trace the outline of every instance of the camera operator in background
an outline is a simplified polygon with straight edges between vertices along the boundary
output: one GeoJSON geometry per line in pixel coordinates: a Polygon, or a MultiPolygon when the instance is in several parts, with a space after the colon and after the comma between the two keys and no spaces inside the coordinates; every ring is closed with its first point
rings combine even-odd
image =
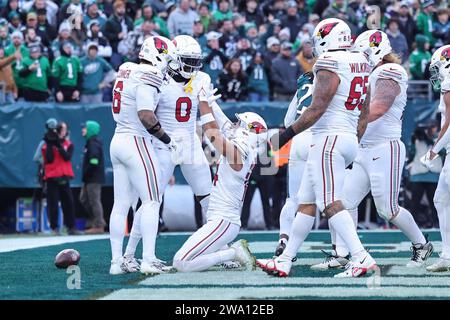
{"type": "Polygon", "coordinates": [[[68,235],[75,235],[80,234],[75,228],[74,200],[70,186],[70,181],[74,176],[71,160],[73,153],[74,147],[72,143],[68,138],[68,133],[67,126],[64,122],[60,122],[56,128],[49,126],[44,137],[44,143],[42,147],[42,153],[44,169],[44,180],[47,186],[47,202],[49,219],[51,228],[54,234],[59,234],[58,229],[58,202],[61,201],[62,209],[64,217],[64,223],[68,230],[68,235]]]}
{"type": "Polygon", "coordinates": [[[436,209],[435,210],[433,199],[441,171],[443,166],[441,161],[437,161],[433,168],[429,169],[421,163],[420,159],[434,144],[437,134],[437,123],[433,121],[428,123],[418,125],[411,138],[411,146],[408,157],[408,164],[406,168],[409,172],[409,188],[411,192],[411,196],[410,207],[416,209],[411,211],[416,213],[414,217],[419,226],[427,228],[432,227],[438,227],[438,221],[436,209]],[[428,203],[428,207],[421,205],[421,201],[425,193],[428,203]]]}

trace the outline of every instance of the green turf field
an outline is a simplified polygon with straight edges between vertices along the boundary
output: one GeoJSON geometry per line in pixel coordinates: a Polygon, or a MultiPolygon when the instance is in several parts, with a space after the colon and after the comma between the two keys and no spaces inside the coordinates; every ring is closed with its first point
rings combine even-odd
{"type": "MultiPolygon", "coordinates": [[[[252,272],[235,270],[228,271],[217,268],[204,272],[187,274],[177,273],[145,277],[139,274],[130,274],[112,277],[108,274],[110,258],[109,240],[105,239],[68,243],[0,253],[0,299],[195,299],[370,299],[450,299],[450,273],[431,274],[422,269],[409,269],[404,266],[410,257],[409,244],[404,236],[398,232],[360,232],[363,243],[367,246],[381,267],[381,273],[356,279],[333,279],[333,271],[321,272],[311,271],[309,265],[322,261],[323,255],[319,249],[329,250],[329,234],[325,232],[315,232],[310,235],[298,255],[299,259],[294,265],[292,277],[284,279],[270,277],[260,270],[252,272]],[[67,271],[58,269],[53,265],[54,256],[64,248],[75,248],[81,253],[80,269],[81,289],[67,289],[67,271]]],[[[248,233],[239,235],[249,241],[251,249],[258,258],[270,257],[276,244],[277,233],[248,233]]],[[[162,234],[157,241],[157,254],[159,258],[169,261],[188,236],[184,234],[162,234]]],[[[434,241],[436,252],[440,250],[439,232],[431,231],[430,240],[434,241]]],[[[431,261],[437,259],[437,253],[433,253],[431,261]]],[[[5,244],[0,237],[0,246],[5,244]]],[[[8,237],[9,242],[17,240],[8,237]]]]}

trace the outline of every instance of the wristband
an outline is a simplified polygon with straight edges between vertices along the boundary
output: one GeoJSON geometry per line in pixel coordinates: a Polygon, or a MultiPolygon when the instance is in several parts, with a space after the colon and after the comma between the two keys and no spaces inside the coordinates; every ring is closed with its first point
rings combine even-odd
{"type": "Polygon", "coordinates": [[[154,135],[160,131],[161,129],[161,125],[159,121],[154,125],[154,126],[146,130],[151,134],[154,135]]]}
{"type": "Polygon", "coordinates": [[[208,113],[204,115],[203,115],[200,117],[201,125],[204,125],[210,122],[216,121],[215,120],[215,119],[212,113],[208,113]]]}
{"type": "Polygon", "coordinates": [[[283,147],[287,142],[293,138],[296,134],[290,125],[284,132],[280,134],[279,139],[279,148],[283,147]]]}
{"type": "Polygon", "coordinates": [[[171,139],[169,135],[166,134],[168,133],[164,133],[160,138],[157,138],[161,141],[166,144],[169,144],[171,141],[171,139]]]}

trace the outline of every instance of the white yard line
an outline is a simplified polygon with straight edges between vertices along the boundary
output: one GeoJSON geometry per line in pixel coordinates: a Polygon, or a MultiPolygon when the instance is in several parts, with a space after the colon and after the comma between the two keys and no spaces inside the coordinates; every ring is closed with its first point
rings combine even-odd
{"type": "Polygon", "coordinates": [[[30,249],[49,246],[58,245],[68,243],[80,242],[103,239],[108,239],[110,235],[107,234],[103,235],[92,235],[70,236],[57,236],[41,237],[43,236],[35,237],[22,237],[12,238],[0,239],[0,253],[26,249],[30,249]]]}

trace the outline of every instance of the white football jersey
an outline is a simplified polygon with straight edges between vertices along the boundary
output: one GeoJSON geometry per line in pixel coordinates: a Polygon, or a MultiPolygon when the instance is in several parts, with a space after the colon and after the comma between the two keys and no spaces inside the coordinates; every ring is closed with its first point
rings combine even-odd
{"type": "Polygon", "coordinates": [[[313,70],[315,76],[313,85],[316,86],[316,75],[319,70],[327,70],[335,73],[340,77],[340,82],[336,93],[326,111],[311,129],[314,134],[319,134],[334,135],[338,133],[356,134],[357,130],[357,125],[362,105],[366,97],[368,86],[370,69],[367,58],[363,53],[350,51],[334,51],[321,54],[315,64],[313,70]]]}
{"type": "Polygon", "coordinates": [[[114,86],[112,108],[113,117],[116,122],[116,128],[115,132],[121,134],[130,134],[144,137],[149,135],[146,129],[141,122],[138,116],[138,111],[143,110],[155,110],[158,101],[159,93],[159,89],[162,84],[163,78],[162,72],[152,66],[145,64],[139,64],[127,62],[120,66],[114,86]]]}
{"type": "Polygon", "coordinates": [[[380,66],[375,69],[369,77],[369,81],[371,89],[371,97],[374,97],[376,92],[376,82],[380,79],[388,79],[396,81],[399,85],[401,90],[400,94],[395,99],[393,104],[385,114],[376,120],[368,124],[367,128],[363,137],[362,136],[361,144],[377,144],[392,140],[397,140],[401,138],[403,112],[407,101],[408,75],[405,69],[400,64],[389,63],[380,66]]]}
{"type": "Polygon", "coordinates": [[[168,82],[161,87],[161,93],[156,113],[158,119],[162,127],[170,136],[184,137],[194,135],[196,131],[196,121],[199,103],[198,96],[202,90],[209,90],[211,82],[209,75],[203,72],[198,72],[194,77],[190,85],[178,82],[169,77],[168,82]],[[189,85],[193,89],[189,91],[189,85]]]}
{"type": "Polygon", "coordinates": [[[220,217],[240,226],[241,222],[240,218],[242,205],[244,200],[245,194],[253,168],[256,162],[257,151],[241,143],[238,147],[242,154],[243,167],[240,171],[236,171],[231,168],[227,159],[223,156],[221,156],[217,171],[213,181],[213,185],[211,191],[209,205],[207,214],[207,218],[216,217],[220,217]]]}
{"type": "MultiPolygon", "coordinates": [[[[444,124],[447,116],[449,116],[450,115],[446,115],[446,107],[443,96],[446,92],[450,91],[450,76],[448,76],[441,84],[441,90],[440,103],[438,109],[442,116],[441,119],[441,129],[444,124]]],[[[450,153],[450,145],[449,143],[446,147],[447,154],[448,153],[450,153]]]]}

